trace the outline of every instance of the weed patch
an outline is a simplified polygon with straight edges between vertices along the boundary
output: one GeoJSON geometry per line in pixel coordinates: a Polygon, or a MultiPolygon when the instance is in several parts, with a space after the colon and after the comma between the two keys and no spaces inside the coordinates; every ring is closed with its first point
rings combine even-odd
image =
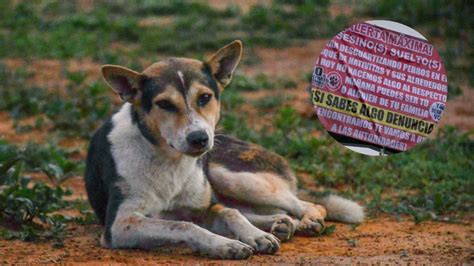
{"type": "Polygon", "coordinates": [[[52,240],[55,246],[62,246],[62,242],[65,236],[66,223],[70,221],[69,217],[57,213],[57,211],[69,207],[70,203],[64,200],[65,196],[71,195],[71,191],[60,186],[62,182],[72,175],[82,169],[81,164],[68,160],[68,152],[56,149],[52,145],[44,146],[30,143],[21,149],[0,140],[0,236],[6,239],[20,239],[26,241],[33,241],[52,240]],[[52,187],[41,181],[32,182],[31,178],[24,172],[41,172],[46,174],[51,181],[52,187]]]}

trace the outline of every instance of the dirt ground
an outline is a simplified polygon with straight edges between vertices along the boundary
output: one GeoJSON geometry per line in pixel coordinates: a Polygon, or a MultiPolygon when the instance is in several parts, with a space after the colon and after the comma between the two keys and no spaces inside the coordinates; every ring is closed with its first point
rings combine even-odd
{"type": "MultiPolygon", "coordinates": [[[[31,243],[19,241],[0,240],[0,264],[30,264],[45,263],[88,264],[92,265],[105,264],[134,264],[138,265],[161,264],[203,264],[207,265],[234,264],[340,264],[414,264],[418,265],[431,264],[449,265],[463,263],[474,264],[474,228],[471,217],[460,223],[445,223],[429,221],[417,225],[408,217],[401,217],[397,219],[392,216],[384,215],[373,219],[369,219],[357,227],[338,223],[328,223],[328,225],[336,224],[336,231],[331,235],[316,237],[295,237],[291,241],[282,244],[280,250],[274,255],[255,255],[244,261],[228,261],[212,260],[194,255],[190,249],[184,247],[162,248],[154,251],[132,250],[108,250],[100,247],[99,241],[102,228],[98,225],[86,225],[70,224],[68,230],[68,235],[64,242],[64,247],[54,248],[51,243],[31,243]]],[[[80,175],[67,180],[64,185],[72,189],[74,193],[69,199],[86,199],[83,180],[80,175]]],[[[39,175],[33,179],[46,181],[46,177],[39,175]]],[[[69,211],[65,214],[73,216],[77,215],[77,211],[69,211]]]]}
{"type": "Polygon", "coordinates": [[[0,240],[0,249],[3,253],[0,259],[0,263],[13,264],[22,263],[62,263],[101,264],[106,263],[135,264],[139,265],[163,263],[168,264],[204,264],[208,265],[246,263],[327,264],[440,264],[444,265],[464,262],[470,264],[474,263],[474,227],[470,224],[451,224],[431,222],[425,222],[419,225],[407,220],[398,221],[391,217],[380,217],[374,220],[370,219],[354,229],[350,225],[336,224],[336,230],[332,235],[311,238],[307,237],[296,237],[289,242],[282,244],[281,249],[274,255],[255,255],[244,261],[218,261],[196,256],[187,248],[169,248],[153,251],[131,250],[108,250],[100,247],[99,242],[100,227],[95,225],[87,226],[72,225],[69,231],[71,236],[66,239],[64,248],[53,248],[50,243],[27,243],[19,241],[10,241],[0,240]]]}
{"type": "MultiPolygon", "coordinates": [[[[74,224],[69,226],[64,248],[53,248],[51,243],[34,243],[0,240],[0,264],[56,263],[107,264],[113,263],[128,264],[151,264],[162,263],[197,264],[270,263],[310,264],[439,264],[444,265],[458,263],[474,264],[474,228],[472,214],[465,221],[457,224],[428,221],[417,225],[408,217],[381,216],[374,219],[369,219],[356,228],[343,224],[336,224],[336,231],[330,235],[312,238],[304,237],[296,237],[289,242],[282,244],[280,251],[274,255],[255,255],[245,261],[217,261],[195,256],[187,248],[169,248],[152,251],[128,250],[107,250],[99,246],[100,225],[83,226],[74,224]]],[[[255,52],[263,62],[257,66],[242,67],[240,71],[248,75],[263,73],[273,76],[285,75],[293,79],[301,79],[304,74],[311,71],[317,56],[328,40],[317,40],[302,46],[279,49],[258,48],[255,52]]],[[[453,124],[464,130],[472,130],[474,126],[474,90],[463,86],[463,95],[449,101],[440,125],[453,124]]],[[[39,85],[51,88],[59,88],[64,86],[64,80],[59,73],[61,69],[59,61],[51,60],[43,61],[39,60],[28,69],[37,73],[36,80],[39,85]]],[[[15,133],[12,121],[5,112],[0,112],[0,137],[14,143],[24,143],[30,140],[42,142],[48,138],[47,132],[31,132],[24,134],[15,133]]],[[[288,90],[294,97],[291,104],[301,115],[312,116],[313,108],[304,101],[308,96],[305,90],[306,82],[300,81],[296,89],[288,90]]],[[[87,60],[80,62],[72,60],[68,64],[68,68],[85,70],[93,80],[97,77],[99,65],[87,60]]],[[[74,177],[65,184],[73,188],[75,198],[86,198],[83,184],[82,177],[74,177]]],[[[268,96],[267,92],[250,92],[243,95],[249,100],[268,96]]],[[[3,62],[10,67],[15,68],[26,63],[19,59],[10,59],[3,62]]],[[[63,145],[79,147],[83,151],[87,144],[82,141],[69,141],[63,145]]],[[[85,152],[81,152],[81,157],[85,156],[85,152]]],[[[221,1],[214,1],[217,6],[221,1]]]]}

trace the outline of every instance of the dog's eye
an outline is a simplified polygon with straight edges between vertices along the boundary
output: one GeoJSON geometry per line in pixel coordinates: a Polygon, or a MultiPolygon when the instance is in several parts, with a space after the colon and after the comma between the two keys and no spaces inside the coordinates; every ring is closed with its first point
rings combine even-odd
{"type": "Polygon", "coordinates": [[[211,94],[206,94],[208,93],[200,95],[198,99],[197,104],[202,107],[203,106],[204,106],[211,100],[212,96],[211,94]]]}
{"type": "Polygon", "coordinates": [[[162,109],[169,112],[177,112],[178,110],[177,108],[174,104],[167,100],[161,100],[156,102],[156,104],[162,109]]]}

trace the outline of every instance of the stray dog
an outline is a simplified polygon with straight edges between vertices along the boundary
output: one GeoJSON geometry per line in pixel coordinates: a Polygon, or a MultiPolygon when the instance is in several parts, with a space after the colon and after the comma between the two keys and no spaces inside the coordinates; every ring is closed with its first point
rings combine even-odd
{"type": "Polygon", "coordinates": [[[296,178],[283,158],[258,146],[244,142],[228,136],[215,134],[215,128],[220,116],[220,99],[225,87],[229,84],[242,55],[242,42],[234,41],[217,52],[205,62],[184,58],[171,58],[154,64],[139,73],[120,66],[106,65],[101,69],[104,80],[126,102],[93,136],[88,153],[85,180],[89,200],[99,220],[105,227],[100,244],[107,248],[132,248],[151,249],[168,244],[184,244],[199,254],[222,259],[245,259],[255,253],[273,254],[278,250],[281,241],[287,241],[295,234],[316,234],[323,229],[327,211],[327,218],[356,224],[363,220],[363,209],[356,203],[333,195],[321,199],[318,205],[301,200],[296,195],[296,178]]]}

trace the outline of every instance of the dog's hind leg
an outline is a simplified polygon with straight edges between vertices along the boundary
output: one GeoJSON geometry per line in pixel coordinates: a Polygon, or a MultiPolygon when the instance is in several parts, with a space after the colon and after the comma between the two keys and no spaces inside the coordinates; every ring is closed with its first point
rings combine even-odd
{"type": "Polygon", "coordinates": [[[300,220],[296,227],[296,232],[310,235],[319,233],[324,227],[324,219],[326,215],[326,210],[321,206],[298,199],[292,190],[288,181],[274,173],[264,172],[237,172],[231,171],[221,165],[213,164],[209,164],[209,179],[215,191],[225,197],[249,204],[249,205],[263,207],[267,206],[271,209],[277,208],[285,211],[300,220]]]}

